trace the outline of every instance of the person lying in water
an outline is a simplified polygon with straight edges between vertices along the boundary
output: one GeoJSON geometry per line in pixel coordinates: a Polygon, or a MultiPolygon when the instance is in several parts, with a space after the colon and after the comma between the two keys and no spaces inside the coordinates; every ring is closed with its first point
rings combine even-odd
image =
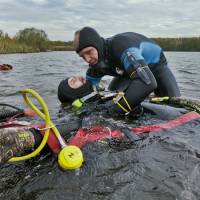
{"type": "MultiPolygon", "coordinates": [[[[165,107],[149,103],[148,100],[141,103],[137,106],[134,107],[133,98],[132,82],[128,80],[124,80],[124,84],[119,84],[119,82],[115,83],[115,85],[112,81],[108,88],[109,89],[111,88],[111,90],[103,90],[102,88],[98,88],[93,86],[90,81],[85,78],[81,76],[73,76],[65,79],[60,82],[58,88],[57,94],[58,98],[63,105],[68,104],[66,105],[71,105],[77,109],[82,107],[81,113],[87,114],[88,110],[90,114],[93,109],[97,112],[103,113],[105,117],[116,117],[129,116],[132,118],[137,118],[143,115],[143,113],[150,113],[157,116],[157,118],[164,119],[171,119],[178,116],[182,112],[180,108],[173,108],[169,106],[165,106],[165,107]],[[87,106],[81,106],[85,104],[87,106]],[[83,112],[85,108],[86,112],[83,112]],[[113,88],[116,90],[112,90],[113,88]]],[[[178,107],[180,104],[181,98],[174,98],[178,100],[173,100],[173,102],[177,101],[178,107]]]]}
{"type": "MultiPolygon", "coordinates": [[[[38,128],[45,125],[39,124],[34,125],[30,122],[24,121],[20,121],[18,114],[17,121],[12,121],[16,115],[16,112],[13,112],[14,117],[10,115],[12,114],[10,111],[9,117],[13,119],[7,121],[7,118],[2,118],[0,125],[0,164],[6,163],[10,158],[23,155],[36,149],[41,143],[44,133],[46,129],[38,128]]],[[[74,137],[79,130],[84,129],[83,133],[86,134],[88,129],[89,135],[93,135],[96,134],[96,137],[92,138],[95,142],[96,138],[100,138],[99,133],[103,133],[103,138],[110,137],[111,129],[111,125],[108,129],[109,124],[106,125],[106,129],[102,128],[98,129],[103,125],[98,122],[93,120],[94,124],[91,126],[90,122],[89,125],[90,129],[86,128],[86,122],[83,129],[83,121],[82,123],[83,118],[80,118],[80,114],[78,118],[69,117],[71,118],[69,119],[62,118],[56,121],[56,126],[63,138],[67,141],[74,137]],[[97,127],[98,131],[94,128],[97,127]],[[93,132],[95,134],[90,134],[93,132]],[[93,131],[90,130],[93,129],[93,131]]],[[[49,138],[47,142],[49,148],[45,148],[45,150],[50,150],[57,154],[60,150],[60,145],[57,140],[57,139],[51,129],[49,138]]],[[[81,137],[73,141],[75,142],[71,144],[79,146],[83,144],[83,140],[85,142],[87,140],[81,137]],[[78,139],[82,138],[82,142],[78,139]]],[[[7,117],[8,115],[4,116],[7,117]]],[[[2,112],[5,113],[5,111],[2,112]]]]}
{"type": "MultiPolygon", "coordinates": [[[[4,163],[14,156],[23,154],[24,151],[30,151],[36,148],[41,143],[42,137],[42,130],[33,127],[31,128],[8,127],[6,128],[0,124],[0,163],[4,163]]],[[[82,77],[71,77],[64,80],[60,82],[58,89],[58,97],[62,103],[71,103],[78,98],[82,98],[85,97],[93,92],[93,88],[89,81],[88,81],[82,77]]],[[[159,107],[155,108],[151,106],[153,105],[148,106],[148,104],[142,104],[142,107],[146,109],[147,112],[158,114],[159,116],[168,115],[172,118],[179,116],[187,110],[177,109],[170,110],[170,107],[165,107],[160,109],[159,107]]],[[[69,138],[73,135],[69,134],[69,133],[77,130],[83,126],[82,120],[79,116],[77,120],[72,121],[72,118],[66,122],[65,121],[66,126],[61,125],[61,126],[58,125],[57,127],[61,134],[65,138],[69,138]]],[[[99,95],[95,92],[94,94],[84,99],[95,102],[93,104],[101,103],[104,105],[99,108],[104,109],[110,110],[111,115],[116,112],[111,110],[112,107],[121,113],[121,108],[116,104],[112,100],[113,96],[111,94],[111,98],[102,101],[102,97],[100,94],[100,99],[95,97],[99,95]],[[110,102],[107,105],[106,102],[110,102]]],[[[48,141],[48,144],[51,148],[51,144],[56,142],[52,139],[48,141]]],[[[15,115],[20,113],[13,112],[12,114],[15,115]]],[[[119,100],[122,105],[123,103],[119,100]]],[[[127,106],[127,104],[124,103],[127,106]]],[[[5,116],[8,117],[8,115],[5,116]]]]}
{"type": "MultiPolygon", "coordinates": [[[[118,94],[109,92],[105,95],[99,95],[100,93],[96,91],[99,88],[94,87],[89,81],[82,77],[70,77],[61,81],[58,87],[58,97],[61,103],[71,103],[78,99],[85,101],[92,101],[96,104],[102,103],[103,106],[100,105],[100,109],[109,110],[111,115],[116,114],[125,114],[130,112],[137,113],[141,114],[141,109],[136,109],[137,107],[133,108],[132,97],[132,89],[131,91],[132,84],[131,80],[124,80],[123,84],[118,82],[115,84],[112,82],[109,88],[115,88],[115,90],[123,91],[126,94],[118,97],[116,97],[118,94]],[[108,98],[103,99],[106,95],[108,98]],[[112,101],[114,97],[116,100],[112,101]]],[[[28,129],[10,128],[6,129],[4,128],[0,128],[0,163],[3,163],[7,161],[12,157],[27,150],[32,150],[30,149],[36,148],[41,141],[41,131],[37,129],[33,128],[28,129]]],[[[60,132],[68,135],[70,131],[76,130],[82,126],[81,121],[81,119],[75,123],[70,124],[68,120],[66,128],[60,127],[60,132]]],[[[163,114],[164,112],[169,111],[171,116],[175,117],[181,114],[182,110],[178,109],[174,116],[170,110],[165,108],[166,109],[159,111],[163,114]]],[[[142,107],[151,112],[156,112],[154,108],[149,108],[148,105],[143,104],[142,107]]],[[[17,113],[13,113],[16,115],[17,113]]]]}
{"type": "Polygon", "coordinates": [[[108,75],[115,77],[110,85],[110,89],[115,90],[122,86],[122,90],[126,90],[125,95],[127,99],[131,98],[130,102],[131,108],[138,106],[153,90],[157,96],[165,96],[176,97],[180,96],[180,91],[175,78],[170,68],[168,67],[167,60],[161,47],[152,40],[140,34],[132,32],[121,33],[109,38],[102,38],[96,30],[90,27],[84,27],[74,33],[74,45],[76,53],[86,61],[90,65],[86,73],[86,79],[90,81],[93,85],[97,85],[103,76],[108,75]],[[118,86],[118,88],[114,87],[118,86]]]}
{"type": "MultiPolygon", "coordinates": [[[[80,149],[87,142],[95,141],[99,139],[111,139],[112,134],[112,139],[116,137],[116,139],[124,137],[134,144],[136,142],[142,139],[147,136],[132,134],[137,132],[135,131],[139,131],[139,133],[147,133],[152,129],[152,132],[156,127],[156,131],[160,127],[157,125],[153,125],[152,128],[146,127],[133,130],[133,132],[128,128],[121,123],[120,121],[120,127],[118,124],[112,123],[111,124],[105,119],[97,115],[95,120],[93,115],[89,119],[87,114],[86,121],[84,117],[81,118],[79,117],[75,119],[71,117],[67,120],[61,120],[57,121],[56,126],[62,136],[66,141],[70,141],[70,144],[77,145],[80,149]]],[[[13,124],[11,120],[9,123],[5,122],[0,123],[0,164],[7,162],[10,158],[21,155],[27,154],[27,152],[32,151],[38,147],[41,143],[44,133],[45,129],[37,127],[41,127],[41,125],[36,125],[22,121],[22,122],[16,120],[13,124]]],[[[173,119],[188,111],[184,109],[178,109],[170,107],[159,107],[160,105],[147,104],[143,104],[144,110],[148,113],[152,113],[158,117],[165,116],[165,119],[173,119]]],[[[60,146],[52,131],[49,138],[47,142],[49,148],[45,148],[46,151],[50,148],[51,151],[57,154],[60,150],[60,146]]],[[[166,126],[170,128],[169,124],[166,126]]],[[[176,121],[176,125],[178,124],[176,121]]],[[[165,125],[162,127],[166,127],[165,125]]],[[[173,125],[174,128],[174,122],[173,125]]]]}
{"type": "MultiPolygon", "coordinates": [[[[90,81],[85,78],[81,76],[72,76],[74,77],[69,77],[64,80],[61,81],[58,87],[58,99],[59,99],[61,103],[71,103],[76,106],[77,100],[81,98],[81,101],[89,101],[94,98],[98,97],[102,100],[101,102],[105,99],[104,104],[109,109],[105,109],[109,112],[115,113],[121,115],[131,113],[134,109],[134,111],[141,107],[139,106],[135,106],[135,101],[132,88],[132,81],[125,79],[119,83],[120,82],[111,82],[111,83],[108,88],[109,91],[101,91],[104,90],[100,87],[96,85],[94,87],[90,81]],[[103,96],[100,95],[103,94],[103,96]]],[[[141,104],[138,100],[137,105],[141,104]]]]}
{"type": "Polygon", "coordinates": [[[141,113],[144,106],[141,106],[139,98],[136,102],[135,95],[138,92],[134,90],[135,85],[131,82],[133,81],[127,79],[123,79],[123,81],[119,82],[112,81],[109,86],[107,90],[103,91],[99,86],[92,85],[90,81],[85,78],[81,76],[73,76],[61,81],[58,87],[57,95],[61,103],[71,103],[73,106],[78,107],[84,102],[89,102],[95,98],[101,100],[96,102],[95,107],[97,108],[99,107],[104,110],[111,114],[111,116],[127,115],[136,116],[141,113]]]}

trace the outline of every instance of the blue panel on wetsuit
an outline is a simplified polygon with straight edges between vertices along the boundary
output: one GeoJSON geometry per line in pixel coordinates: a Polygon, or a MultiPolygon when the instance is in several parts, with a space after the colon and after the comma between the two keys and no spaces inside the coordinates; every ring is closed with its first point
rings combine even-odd
{"type": "Polygon", "coordinates": [[[153,43],[146,42],[142,42],[140,45],[140,50],[145,60],[145,63],[150,64],[155,64],[159,62],[160,58],[160,54],[162,50],[159,46],[153,43]]]}
{"type": "Polygon", "coordinates": [[[162,50],[159,46],[153,43],[146,42],[142,42],[140,45],[140,48],[138,48],[132,47],[125,50],[122,54],[121,59],[120,59],[124,66],[125,70],[127,70],[130,65],[127,55],[127,52],[132,52],[136,60],[142,60],[147,64],[155,64],[159,62],[160,58],[160,54],[162,50]]]}
{"type": "Polygon", "coordinates": [[[95,85],[99,83],[101,79],[102,78],[97,78],[87,75],[86,74],[86,79],[90,81],[92,84],[93,85],[95,85]]]}
{"type": "Polygon", "coordinates": [[[134,56],[136,60],[144,60],[144,59],[141,54],[141,50],[137,48],[132,47],[127,49],[122,53],[121,60],[121,61],[123,64],[126,71],[130,65],[130,64],[129,60],[127,56],[127,52],[129,52],[133,53],[134,56]]]}

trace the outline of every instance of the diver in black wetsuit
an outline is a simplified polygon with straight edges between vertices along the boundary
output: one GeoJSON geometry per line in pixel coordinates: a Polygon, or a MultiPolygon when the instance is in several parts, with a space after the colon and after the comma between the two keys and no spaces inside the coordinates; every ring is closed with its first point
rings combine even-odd
{"type": "MultiPolygon", "coordinates": [[[[173,97],[180,96],[180,91],[174,76],[168,66],[167,61],[160,46],[150,39],[142,35],[136,33],[130,32],[118,34],[110,38],[104,39],[93,28],[85,27],[75,33],[74,42],[75,49],[79,56],[80,56],[89,64],[89,68],[86,74],[86,78],[94,85],[97,85],[101,78],[105,75],[110,75],[115,77],[112,81],[109,88],[111,90],[117,90],[125,92],[125,97],[128,101],[132,109],[140,104],[153,90],[157,96],[168,96],[173,97]]],[[[119,107],[115,107],[115,109],[118,113],[122,113],[125,111],[119,107]]],[[[125,104],[121,98],[120,102],[123,107],[125,104]]]]}

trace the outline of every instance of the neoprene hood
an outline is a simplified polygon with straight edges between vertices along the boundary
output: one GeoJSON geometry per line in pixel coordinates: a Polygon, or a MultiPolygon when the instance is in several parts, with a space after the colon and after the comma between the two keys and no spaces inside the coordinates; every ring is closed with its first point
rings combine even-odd
{"type": "Polygon", "coordinates": [[[104,41],[102,37],[98,34],[96,30],[90,27],[85,27],[80,30],[79,41],[79,43],[76,49],[75,49],[78,54],[82,49],[83,49],[87,47],[93,47],[97,49],[99,58],[102,58],[103,54],[103,49],[104,41]]]}
{"type": "Polygon", "coordinates": [[[68,83],[68,80],[69,78],[66,79],[61,81],[58,87],[58,93],[57,91],[58,99],[59,99],[61,103],[71,103],[75,100],[83,97],[93,92],[93,88],[91,83],[88,81],[86,81],[86,83],[80,87],[76,89],[71,88],[68,83]]]}

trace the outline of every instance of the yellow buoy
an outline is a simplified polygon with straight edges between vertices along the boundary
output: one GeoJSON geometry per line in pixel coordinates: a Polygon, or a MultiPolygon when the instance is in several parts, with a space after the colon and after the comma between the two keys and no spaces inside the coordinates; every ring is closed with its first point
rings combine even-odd
{"type": "Polygon", "coordinates": [[[58,162],[60,167],[65,170],[68,169],[76,169],[80,168],[83,162],[84,161],[82,152],[81,151],[78,147],[73,145],[69,145],[69,146],[64,147],[60,152],[58,156],[58,162]]]}

